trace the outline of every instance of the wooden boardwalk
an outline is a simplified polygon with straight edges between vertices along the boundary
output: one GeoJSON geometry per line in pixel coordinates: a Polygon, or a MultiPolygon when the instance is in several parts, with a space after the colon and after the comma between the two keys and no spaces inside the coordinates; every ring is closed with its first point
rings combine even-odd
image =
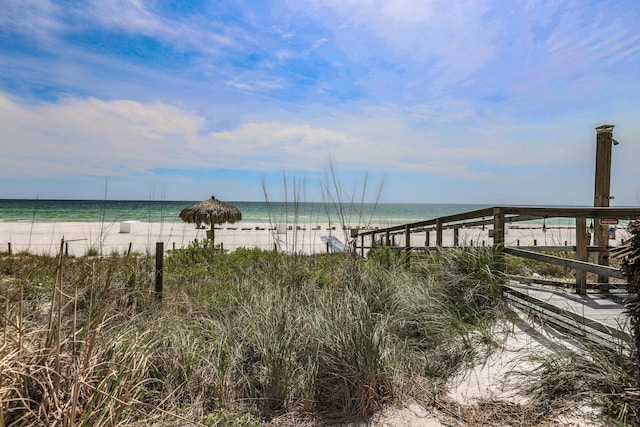
{"type": "Polygon", "coordinates": [[[586,295],[578,295],[571,289],[566,290],[538,285],[525,285],[515,282],[505,283],[505,293],[510,303],[535,315],[545,322],[598,343],[612,344],[618,344],[632,341],[629,317],[623,313],[623,300],[626,295],[622,294],[590,293],[586,295]]]}
{"type": "MultiPolygon", "coordinates": [[[[575,282],[571,290],[560,288],[550,288],[534,282],[528,285],[521,284],[529,279],[506,275],[511,280],[505,286],[505,296],[512,306],[522,309],[544,323],[599,344],[603,344],[616,348],[629,348],[632,341],[630,323],[623,311],[623,294],[589,292],[600,289],[612,289],[623,286],[624,278],[619,268],[609,266],[611,239],[615,240],[616,230],[611,231],[608,225],[615,224],[621,226],[640,217],[640,208],[611,208],[608,204],[608,190],[600,194],[597,189],[595,207],[497,206],[379,229],[359,231],[352,235],[351,246],[354,252],[360,251],[361,256],[365,258],[365,250],[372,250],[378,246],[392,247],[410,255],[419,251],[440,250],[446,247],[473,246],[474,241],[464,234],[465,230],[485,231],[496,256],[495,271],[503,274],[506,270],[506,256],[516,256],[575,270],[575,282]],[[506,238],[507,230],[533,229],[535,224],[542,233],[545,246],[538,246],[534,233],[533,246],[520,246],[520,239],[506,238]],[[559,240],[563,245],[548,246],[545,233],[554,219],[570,231],[559,240]],[[595,283],[587,283],[588,272],[597,275],[595,283]],[[444,238],[445,230],[451,231],[452,237],[447,243],[444,238]],[[415,246],[415,237],[420,238],[420,244],[415,246]],[[561,252],[558,256],[549,253],[561,252]],[[433,242],[431,234],[436,234],[433,242]]],[[[411,262],[411,256],[406,256],[407,265],[411,262]]],[[[480,237],[484,247],[484,233],[480,237]]]]}

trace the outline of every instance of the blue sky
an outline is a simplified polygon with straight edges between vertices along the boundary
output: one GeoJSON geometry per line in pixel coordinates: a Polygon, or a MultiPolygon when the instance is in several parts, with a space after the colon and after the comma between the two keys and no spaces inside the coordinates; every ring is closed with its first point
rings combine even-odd
{"type": "Polygon", "coordinates": [[[640,206],[640,4],[637,0],[597,1],[467,1],[375,0],[209,1],[103,0],[97,2],[30,0],[3,0],[0,23],[0,198],[38,198],[102,199],[106,189],[110,199],[202,200],[213,194],[225,200],[264,200],[264,189],[271,199],[283,199],[295,183],[303,200],[320,200],[327,191],[326,173],[332,168],[346,194],[364,193],[367,200],[374,201],[380,188],[382,202],[589,205],[593,203],[596,125],[615,124],[614,137],[622,143],[614,147],[611,183],[612,205],[640,206]]]}

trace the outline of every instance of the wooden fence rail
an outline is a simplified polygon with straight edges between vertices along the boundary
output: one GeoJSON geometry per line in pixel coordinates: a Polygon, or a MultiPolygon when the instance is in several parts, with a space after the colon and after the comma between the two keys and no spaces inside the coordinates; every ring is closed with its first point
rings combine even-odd
{"type": "Polygon", "coordinates": [[[606,233],[608,224],[619,220],[628,221],[640,218],[640,208],[582,207],[557,207],[497,206],[379,229],[359,231],[351,241],[353,251],[360,249],[361,256],[365,257],[365,250],[373,248],[378,245],[391,246],[397,235],[404,235],[404,244],[401,249],[407,252],[418,250],[426,250],[443,247],[443,230],[453,230],[453,247],[461,244],[459,234],[461,229],[480,227],[488,230],[488,237],[498,256],[498,269],[503,270],[503,254],[507,254],[534,259],[544,262],[565,266],[576,270],[576,293],[583,294],[587,292],[586,272],[596,273],[601,277],[622,277],[619,271],[603,263],[602,260],[608,261],[609,246],[601,241],[597,246],[589,246],[589,239],[587,233],[587,220],[590,219],[595,233],[606,233]],[[515,223],[542,220],[544,228],[547,220],[553,220],[558,218],[573,219],[575,224],[574,233],[576,245],[536,246],[505,246],[506,226],[515,223]],[[557,251],[575,252],[575,259],[569,259],[541,253],[557,251]],[[425,233],[425,246],[418,246],[413,243],[412,234],[425,233]],[[589,263],[589,253],[598,252],[600,264],[589,263]],[[431,232],[435,232],[435,246],[431,246],[431,232]]]}

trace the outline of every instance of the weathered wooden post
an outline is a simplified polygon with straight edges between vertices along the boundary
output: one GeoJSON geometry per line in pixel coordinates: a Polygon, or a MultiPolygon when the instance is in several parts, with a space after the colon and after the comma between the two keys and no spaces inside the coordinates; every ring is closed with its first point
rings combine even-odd
{"type": "Polygon", "coordinates": [[[453,244],[455,247],[459,246],[459,227],[455,227],[453,230],[453,244]]]}
{"type": "Polygon", "coordinates": [[[361,257],[364,258],[365,248],[365,238],[364,234],[362,235],[361,236],[361,257]]]}
{"type": "Polygon", "coordinates": [[[504,211],[500,208],[494,208],[493,211],[494,220],[493,229],[493,244],[496,257],[496,268],[498,272],[504,272],[505,268],[504,253],[504,247],[505,239],[504,241],[505,229],[505,216],[504,211]]]}
{"type": "MultiPolygon", "coordinates": [[[[597,133],[596,138],[596,158],[595,175],[594,198],[594,207],[609,207],[611,198],[610,193],[610,185],[611,165],[613,138],[612,134],[614,125],[605,124],[595,128],[597,133]]],[[[596,262],[600,265],[609,265],[608,236],[608,226],[603,226],[599,219],[595,222],[594,243],[598,248],[596,256],[596,262]]],[[[608,277],[603,275],[598,275],[598,283],[609,283],[608,277]]]]}
{"type": "Polygon", "coordinates": [[[385,246],[390,246],[390,233],[388,229],[387,228],[385,235],[385,246]]]}
{"type": "MultiPolygon", "coordinates": [[[[579,261],[583,261],[588,262],[588,255],[587,246],[588,242],[586,224],[586,218],[576,218],[576,259],[579,261]]],[[[578,269],[576,271],[576,293],[580,295],[586,295],[587,291],[587,271],[578,269]]]]}
{"type": "Polygon", "coordinates": [[[8,254],[11,255],[12,255],[12,249],[11,242],[9,242],[8,245],[8,254]]]}
{"type": "Polygon", "coordinates": [[[405,225],[405,262],[407,269],[410,265],[410,229],[409,224],[405,225]]]}
{"type": "Polygon", "coordinates": [[[158,301],[162,301],[163,285],[163,277],[164,275],[163,266],[164,242],[157,242],[156,245],[155,273],[155,286],[156,298],[158,301]]]}
{"type": "Polygon", "coordinates": [[[425,239],[425,247],[427,247],[427,249],[430,245],[430,230],[428,229],[426,230],[425,239]]]}
{"type": "Polygon", "coordinates": [[[438,247],[442,247],[442,233],[443,229],[442,226],[442,222],[440,218],[436,219],[436,246],[438,247]]]}

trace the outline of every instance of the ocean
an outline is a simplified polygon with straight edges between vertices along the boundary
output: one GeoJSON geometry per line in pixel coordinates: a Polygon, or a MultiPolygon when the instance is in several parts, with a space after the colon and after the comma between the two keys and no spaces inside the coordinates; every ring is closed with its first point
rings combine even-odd
{"type": "MultiPolygon", "coordinates": [[[[341,223],[343,218],[349,223],[392,225],[419,221],[488,207],[488,205],[468,204],[356,203],[345,203],[341,205],[313,202],[268,202],[227,201],[242,211],[243,221],[261,223],[276,222],[299,223],[341,223]]],[[[179,211],[198,201],[129,201],[107,200],[48,200],[0,199],[0,221],[9,222],[97,222],[112,223],[131,220],[146,222],[181,222],[179,211]]]]}

